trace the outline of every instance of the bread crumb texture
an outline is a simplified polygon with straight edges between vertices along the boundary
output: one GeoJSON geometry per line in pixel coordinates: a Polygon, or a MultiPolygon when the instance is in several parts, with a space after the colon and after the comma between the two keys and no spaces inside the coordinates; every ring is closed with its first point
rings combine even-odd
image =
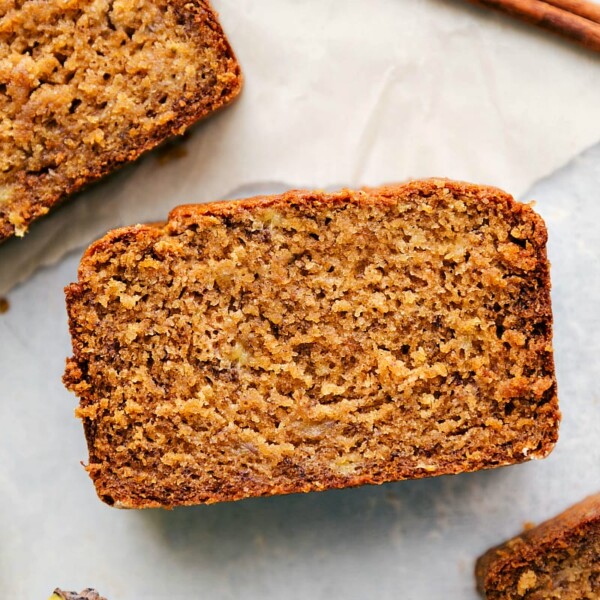
{"type": "Polygon", "coordinates": [[[598,600],[600,596],[600,493],[572,507],[560,515],[489,551],[479,559],[476,569],[479,590],[483,597],[489,600],[598,600]]]}
{"type": "Polygon", "coordinates": [[[132,160],[170,135],[181,133],[193,122],[229,102],[239,91],[241,78],[236,60],[209,4],[204,0],[59,0],[49,2],[35,0],[0,0],[0,241],[13,235],[23,235],[32,221],[45,213],[65,196],[123,163],[132,160]]]}
{"type": "Polygon", "coordinates": [[[137,226],[114,231],[88,249],[81,263],[78,282],[66,288],[74,355],[68,362],[64,383],[80,397],[79,417],[83,419],[90,452],[88,469],[102,500],[127,507],[172,506],[341,487],[482,469],[546,456],[555,444],[559,419],[551,342],[552,328],[545,226],[539,215],[497,189],[440,180],[428,180],[364,191],[307,192],[174,209],[165,227],[137,226]]]}

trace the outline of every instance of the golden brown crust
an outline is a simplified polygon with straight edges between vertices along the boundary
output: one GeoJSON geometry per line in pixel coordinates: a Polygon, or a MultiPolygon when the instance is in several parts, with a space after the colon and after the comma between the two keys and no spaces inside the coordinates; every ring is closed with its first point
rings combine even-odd
{"type": "MultiPolygon", "coordinates": [[[[475,571],[478,592],[485,598],[496,600],[508,600],[512,598],[529,598],[528,592],[537,592],[530,598],[590,598],[588,590],[549,588],[544,590],[528,589],[527,579],[535,580],[539,586],[542,581],[542,575],[552,582],[553,577],[552,566],[557,573],[559,568],[564,570],[563,561],[570,560],[569,566],[572,571],[583,566],[577,563],[577,555],[582,553],[582,548],[592,548],[596,558],[590,561],[596,565],[588,577],[594,593],[600,594],[600,494],[596,494],[569,508],[557,516],[489,550],[477,560],[475,571]],[[522,587],[519,593],[519,581],[522,587]]],[[[579,584],[572,575],[572,586],[579,584]]]]}
{"type": "MultiPolygon", "coordinates": [[[[248,497],[311,491],[462,472],[498,466],[546,456],[556,443],[559,418],[551,345],[552,329],[549,271],[545,247],[547,235],[542,219],[528,206],[517,203],[508,195],[494,188],[444,180],[433,179],[357,192],[345,189],[337,193],[293,191],[280,195],[204,205],[181,206],[173,210],[163,227],[139,225],[115,230],[90,246],[81,260],[78,282],[66,288],[66,292],[74,356],[68,360],[64,381],[81,399],[80,409],[90,452],[89,471],[100,497],[109,503],[133,508],[208,503],[248,497]],[[104,426],[105,405],[100,392],[105,375],[104,367],[98,367],[90,342],[107,311],[90,310],[104,290],[91,283],[106,269],[112,270],[130,248],[138,258],[166,251],[170,245],[213,230],[292,211],[317,215],[355,207],[357,215],[371,211],[393,211],[400,202],[410,210],[439,205],[441,210],[448,198],[467,203],[474,210],[486,211],[504,221],[508,230],[524,237],[502,247],[502,259],[513,265],[506,273],[515,287],[509,318],[521,331],[508,332],[497,348],[526,343],[521,358],[535,374],[528,384],[522,377],[500,384],[497,393],[507,415],[505,425],[500,425],[501,416],[479,415],[490,424],[483,432],[485,439],[501,431],[501,427],[523,430],[514,441],[481,443],[463,456],[441,453],[434,465],[426,460],[415,461],[401,454],[386,461],[375,459],[356,472],[341,470],[337,472],[322,462],[300,463],[292,456],[280,460],[269,480],[263,480],[251,471],[222,479],[210,487],[193,487],[194,480],[182,478],[172,492],[162,489],[149,473],[139,480],[116,477],[109,466],[110,443],[101,442],[99,428],[104,426]],[[536,422],[530,421],[530,410],[534,411],[536,422]]],[[[129,271],[118,267],[120,281],[129,281],[129,271]]],[[[481,377],[494,377],[493,371],[483,370],[481,377]]],[[[180,471],[192,473],[193,467],[189,464],[180,471]]],[[[177,269],[177,262],[172,260],[170,269],[177,269]]],[[[499,338],[503,337],[502,329],[497,329],[499,338]]]]}
{"type": "MultiPolygon", "coordinates": [[[[242,84],[240,68],[232,49],[219,24],[216,12],[207,0],[170,0],[168,5],[174,12],[179,25],[185,29],[185,43],[196,44],[198,60],[207,47],[214,52],[215,61],[196,65],[199,70],[206,69],[205,78],[216,77],[220,84],[209,94],[199,85],[202,81],[186,83],[185,92],[168,107],[175,114],[170,118],[162,118],[163,107],[159,105],[150,109],[156,112],[156,123],[144,125],[145,135],[130,138],[120,134],[120,140],[107,140],[114,147],[109,151],[96,152],[91,148],[88,162],[85,167],[61,174],[60,170],[69,162],[68,149],[57,157],[49,150],[46,165],[38,165],[37,172],[21,171],[0,177],[0,243],[13,235],[23,235],[31,223],[71,195],[123,165],[135,160],[143,153],[155,147],[171,136],[182,134],[191,125],[226,106],[239,94],[242,84]],[[53,170],[57,172],[50,176],[53,170]]],[[[48,141],[50,149],[57,143],[48,141]]],[[[36,128],[44,126],[34,123],[32,127],[36,128]]],[[[133,128],[140,124],[131,122],[133,128]]],[[[49,120],[52,115],[48,114],[45,118],[49,120]]],[[[0,68],[0,84],[2,75],[0,68]]]]}

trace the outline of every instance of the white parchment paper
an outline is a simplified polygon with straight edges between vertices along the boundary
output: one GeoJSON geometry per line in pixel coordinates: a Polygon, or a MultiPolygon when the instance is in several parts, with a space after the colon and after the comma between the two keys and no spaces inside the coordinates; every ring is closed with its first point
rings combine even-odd
{"type": "Polygon", "coordinates": [[[165,219],[170,209],[179,203],[202,202],[223,198],[244,187],[270,181],[286,181],[290,186],[373,185],[416,177],[443,176],[497,185],[519,195],[538,178],[549,173],[600,138],[600,58],[557,38],[459,0],[214,0],[247,79],[243,94],[233,107],[195,128],[178,152],[180,158],[166,161],[163,153],[155,153],[100,184],[37,224],[24,240],[14,240],[0,247],[0,295],[28,277],[38,266],[51,264],[70,250],[81,247],[115,226],[165,219]]]}

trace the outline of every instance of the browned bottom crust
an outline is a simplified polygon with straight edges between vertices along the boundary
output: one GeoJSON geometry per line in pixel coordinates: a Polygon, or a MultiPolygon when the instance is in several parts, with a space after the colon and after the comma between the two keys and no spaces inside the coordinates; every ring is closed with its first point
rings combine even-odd
{"type": "Polygon", "coordinates": [[[490,550],[477,560],[476,571],[478,591],[489,600],[594,600],[600,598],[600,493],[570,508],[556,517],[490,550]]]}
{"type": "Polygon", "coordinates": [[[135,226],[114,231],[90,247],[80,263],[79,281],[66,289],[74,356],[68,361],[64,383],[78,394],[90,454],[88,470],[103,501],[127,507],[173,506],[351,486],[477,470],[547,456],[556,441],[559,419],[551,342],[552,322],[545,225],[534,211],[497,189],[441,180],[429,180],[365,191],[290,192],[281,196],[176,208],[165,226],[135,226]]]}

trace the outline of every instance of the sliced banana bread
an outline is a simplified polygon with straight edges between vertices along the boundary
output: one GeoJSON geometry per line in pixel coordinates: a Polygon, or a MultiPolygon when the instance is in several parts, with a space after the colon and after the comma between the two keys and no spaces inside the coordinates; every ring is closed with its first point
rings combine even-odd
{"type": "Polygon", "coordinates": [[[133,160],[171,135],[182,133],[189,125],[228,103],[239,93],[241,82],[239,67],[212,8],[206,0],[67,0],[59,2],[41,2],[34,0],[1,0],[0,7],[0,241],[14,235],[23,235],[32,221],[44,214],[66,196],[124,163],[133,160]]]}
{"type": "Polygon", "coordinates": [[[600,599],[600,493],[572,507],[561,514],[489,551],[478,560],[476,570],[478,589],[484,598],[491,600],[594,600],[600,599]]]}
{"type": "Polygon", "coordinates": [[[74,356],[68,360],[64,383],[78,395],[90,453],[88,470],[103,501],[126,507],[172,506],[350,486],[476,470],[547,456],[556,441],[559,418],[553,362],[549,269],[545,247],[547,235],[543,220],[530,208],[497,189],[443,180],[430,180],[363,191],[319,192],[293,191],[280,196],[175,208],[164,226],[134,226],[113,231],[87,249],[79,268],[79,281],[66,289],[74,356]]]}

